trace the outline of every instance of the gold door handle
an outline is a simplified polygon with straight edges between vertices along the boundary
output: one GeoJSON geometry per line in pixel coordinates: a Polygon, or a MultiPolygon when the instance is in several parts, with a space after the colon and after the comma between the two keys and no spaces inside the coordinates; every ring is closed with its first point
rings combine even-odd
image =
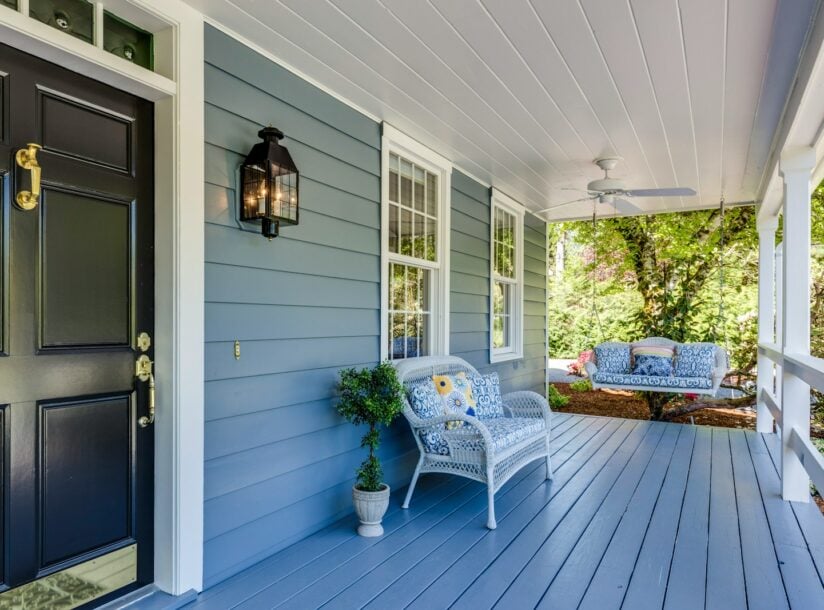
{"type": "Polygon", "coordinates": [[[41,169],[36,157],[38,152],[42,147],[35,143],[28,143],[26,148],[18,150],[15,157],[17,163],[22,169],[31,171],[31,191],[22,190],[17,193],[15,201],[18,207],[22,210],[27,211],[32,210],[38,206],[41,189],[40,187],[41,179],[41,169]]]}
{"type": "Polygon", "coordinates": [[[148,382],[148,416],[141,416],[138,421],[139,425],[144,428],[152,424],[155,418],[155,379],[153,373],[153,363],[146,354],[141,354],[135,362],[135,377],[142,382],[148,382]]]}

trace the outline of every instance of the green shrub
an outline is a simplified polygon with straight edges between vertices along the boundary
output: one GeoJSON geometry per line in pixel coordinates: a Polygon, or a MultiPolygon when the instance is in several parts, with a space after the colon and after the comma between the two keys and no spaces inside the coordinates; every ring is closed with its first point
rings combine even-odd
{"type": "Polygon", "coordinates": [[[357,488],[364,491],[380,491],[383,484],[383,473],[380,461],[375,453],[379,445],[379,425],[388,426],[403,410],[402,392],[403,388],[397,378],[395,369],[389,362],[383,362],[373,368],[355,369],[345,369],[340,372],[340,380],[337,387],[339,398],[336,408],[339,414],[355,425],[368,424],[369,429],[362,439],[361,446],[369,449],[369,454],[357,471],[357,488]]]}
{"type": "Polygon", "coordinates": [[[570,389],[577,392],[587,392],[592,390],[592,385],[590,379],[582,379],[574,381],[570,385],[570,389]]]}
{"type": "Polygon", "coordinates": [[[548,400],[550,407],[554,410],[560,409],[567,405],[569,401],[569,397],[562,395],[554,385],[550,384],[548,387],[548,400]]]}

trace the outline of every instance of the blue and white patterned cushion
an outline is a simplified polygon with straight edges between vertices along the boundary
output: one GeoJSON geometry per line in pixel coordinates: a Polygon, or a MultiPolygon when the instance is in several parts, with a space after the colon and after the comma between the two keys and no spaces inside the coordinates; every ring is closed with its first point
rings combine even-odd
{"type": "Polygon", "coordinates": [[[675,368],[674,376],[693,378],[711,378],[715,364],[716,345],[706,344],[696,343],[698,344],[681,344],[676,347],[675,368]]]}
{"type": "MultiPolygon", "coordinates": [[[[443,414],[443,401],[432,382],[428,380],[411,385],[408,390],[408,398],[413,412],[422,419],[429,419],[443,414]]],[[[438,430],[444,428],[443,424],[436,427],[419,430],[419,435],[426,452],[444,455],[450,455],[446,442],[438,430]]]]}
{"type": "Polygon", "coordinates": [[[410,385],[408,389],[408,398],[413,412],[419,417],[423,419],[427,419],[438,416],[443,414],[443,402],[434,385],[431,381],[427,380],[410,385]]]}
{"type": "Polygon", "coordinates": [[[672,359],[662,356],[644,355],[640,355],[635,358],[634,367],[632,371],[632,375],[642,375],[666,377],[671,376],[673,371],[672,366],[672,359]]]}
{"type": "MultiPolygon", "coordinates": [[[[503,417],[484,422],[492,438],[494,451],[496,452],[504,450],[528,438],[546,431],[545,421],[541,418],[511,418],[503,417]]],[[[476,437],[458,441],[462,449],[471,450],[483,450],[483,439],[476,437]]]]}
{"type": "Polygon", "coordinates": [[[712,389],[712,380],[708,378],[671,376],[667,377],[628,374],[624,375],[609,373],[604,373],[599,370],[592,379],[597,383],[602,384],[621,386],[640,386],[669,388],[685,390],[692,389],[712,389]]]}
{"type": "Polygon", "coordinates": [[[473,373],[468,376],[471,385],[472,393],[476,403],[475,411],[478,418],[482,420],[492,419],[504,417],[504,413],[503,404],[500,391],[500,381],[497,373],[494,372],[488,375],[482,375],[473,373]]]}
{"type": "Polygon", "coordinates": [[[630,373],[630,345],[619,343],[607,343],[595,347],[596,364],[599,371],[607,373],[627,374],[630,373]]]}

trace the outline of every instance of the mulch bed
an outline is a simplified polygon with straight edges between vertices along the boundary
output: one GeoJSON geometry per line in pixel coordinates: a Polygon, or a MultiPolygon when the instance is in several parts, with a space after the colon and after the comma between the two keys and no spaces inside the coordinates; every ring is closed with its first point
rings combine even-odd
{"type": "MultiPolygon", "coordinates": [[[[569,403],[564,407],[556,410],[560,412],[613,417],[630,419],[649,420],[649,410],[645,401],[637,397],[633,392],[607,389],[595,391],[579,392],[570,389],[570,383],[553,383],[560,393],[570,398],[569,403]]],[[[756,430],[756,415],[754,411],[741,409],[701,409],[686,415],[674,418],[670,421],[679,423],[756,430]]],[[[812,496],[824,515],[824,498],[819,494],[812,496]]]]}
{"type": "MultiPolygon", "coordinates": [[[[649,410],[645,401],[637,397],[633,392],[607,389],[584,392],[577,392],[570,389],[569,384],[555,383],[554,385],[560,393],[570,398],[569,403],[559,411],[570,413],[645,420],[649,420],[649,410]]],[[[754,411],[735,409],[703,409],[672,419],[673,422],[691,424],[755,430],[756,424],[756,416],[754,411]]]]}

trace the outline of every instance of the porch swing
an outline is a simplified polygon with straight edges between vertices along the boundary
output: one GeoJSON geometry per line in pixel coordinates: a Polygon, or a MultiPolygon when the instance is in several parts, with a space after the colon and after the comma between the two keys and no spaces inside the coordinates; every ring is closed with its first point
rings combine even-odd
{"type": "MultiPolygon", "coordinates": [[[[594,390],[606,388],[642,392],[648,401],[651,413],[657,413],[663,405],[661,393],[715,395],[729,369],[728,349],[717,343],[680,343],[664,337],[648,337],[632,343],[604,341],[604,333],[598,308],[594,276],[591,281],[591,314],[594,323],[590,327],[598,330],[600,341],[593,350],[593,359],[585,363],[584,367],[594,390]]],[[[724,305],[724,265],[719,261],[719,309],[712,331],[713,338],[717,340],[719,328],[725,338],[723,327],[724,305]]],[[[720,203],[720,243],[722,251],[725,245],[725,207],[723,198],[720,203]]],[[[597,216],[593,209],[593,245],[597,244],[597,216]]]]}

